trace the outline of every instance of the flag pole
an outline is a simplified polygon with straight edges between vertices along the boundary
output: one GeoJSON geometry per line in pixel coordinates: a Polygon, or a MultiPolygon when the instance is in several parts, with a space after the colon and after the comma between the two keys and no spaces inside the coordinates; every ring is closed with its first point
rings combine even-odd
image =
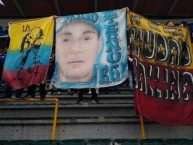
{"type": "Polygon", "coordinates": [[[140,115],[140,119],[141,129],[142,135],[142,139],[146,139],[145,131],[144,124],[143,117],[144,116],[140,115]]]}

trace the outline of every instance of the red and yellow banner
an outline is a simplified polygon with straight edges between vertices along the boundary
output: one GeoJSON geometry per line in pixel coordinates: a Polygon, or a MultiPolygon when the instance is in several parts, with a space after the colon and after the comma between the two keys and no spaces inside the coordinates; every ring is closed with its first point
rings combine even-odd
{"type": "Polygon", "coordinates": [[[162,124],[173,125],[193,125],[193,57],[192,59],[193,53],[190,37],[190,32],[188,28],[184,27],[170,27],[166,25],[158,24],[147,19],[139,15],[132,12],[127,13],[128,35],[128,39],[131,46],[134,59],[135,85],[135,106],[138,113],[143,116],[154,121],[162,124]]]}

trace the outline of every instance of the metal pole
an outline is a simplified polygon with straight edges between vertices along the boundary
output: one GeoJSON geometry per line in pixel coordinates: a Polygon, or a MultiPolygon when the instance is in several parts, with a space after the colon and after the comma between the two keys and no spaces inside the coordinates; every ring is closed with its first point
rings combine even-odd
{"type": "Polygon", "coordinates": [[[144,125],[143,116],[140,115],[140,119],[141,129],[142,135],[142,139],[146,139],[144,125]]]}
{"type": "Polygon", "coordinates": [[[52,140],[55,140],[56,128],[57,120],[58,110],[58,106],[59,102],[58,99],[55,99],[55,105],[54,118],[53,125],[52,136],[52,140]]]}

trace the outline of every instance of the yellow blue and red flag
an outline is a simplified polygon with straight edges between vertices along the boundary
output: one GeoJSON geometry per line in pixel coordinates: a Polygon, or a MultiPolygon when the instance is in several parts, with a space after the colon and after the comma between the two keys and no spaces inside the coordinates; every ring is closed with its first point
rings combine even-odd
{"type": "Polygon", "coordinates": [[[20,21],[12,23],[9,29],[10,43],[9,50],[5,62],[3,74],[3,79],[11,88],[17,89],[27,87],[33,84],[37,84],[41,83],[45,81],[49,63],[51,53],[53,44],[54,28],[54,17],[46,17],[48,18],[35,19],[20,21]]]}

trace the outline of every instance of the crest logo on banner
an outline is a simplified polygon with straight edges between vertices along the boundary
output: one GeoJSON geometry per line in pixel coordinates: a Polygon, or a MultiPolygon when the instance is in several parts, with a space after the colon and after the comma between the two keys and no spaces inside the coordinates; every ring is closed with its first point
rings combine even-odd
{"type": "Polygon", "coordinates": [[[188,28],[182,27],[172,27],[155,23],[137,14],[131,12],[127,14],[129,43],[131,47],[134,59],[134,64],[135,80],[136,84],[135,88],[135,106],[139,114],[154,121],[162,124],[173,125],[193,125],[193,116],[192,112],[193,108],[193,60],[192,56],[193,52],[190,39],[190,33],[188,28]]]}
{"type": "Polygon", "coordinates": [[[119,84],[125,80],[126,78],[128,64],[127,63],[127,51],[126,26],[126,9],[122,9],[118,10],[93,13],[87,14],[66,16],[57,18],[56,23],[56,68],[52,80],[57,88],[95,88],[111,86],[119,84]]]}
{"type": "Polygon", "coordinates": [[[37,84],[41,83],[46,79],[46,75],[49,63],[49,57],[51,54],[53,42],[54,22],[53,16],[47,18],[21,21],[15,22],[11,25],[9,29],[10,40],[10,45],[9,49],[5,63],[3,75],[3,80],[10,86],[15,89],[23,88],[29,86],[33,84],[37,84]]]}

